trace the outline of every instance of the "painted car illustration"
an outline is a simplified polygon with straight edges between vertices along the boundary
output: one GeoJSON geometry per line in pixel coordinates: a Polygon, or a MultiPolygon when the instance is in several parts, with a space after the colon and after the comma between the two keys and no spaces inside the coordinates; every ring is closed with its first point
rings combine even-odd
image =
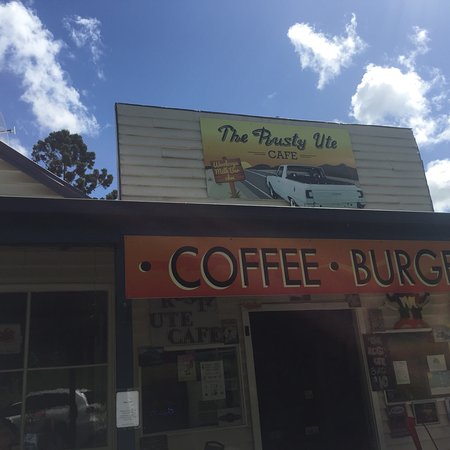
{"type": "Polygon", "coordinates": [[[322,168],[309,166],[295,165],[282,165],[278,167],[275,175],[268,175],[266,178],[266,183],[270,193],[273,198],[282,198],[292,206],[319,207],[348,208],[363,208],[366,204],[362,190],[354,184],[330,178],[326,176],[322,168]]]}

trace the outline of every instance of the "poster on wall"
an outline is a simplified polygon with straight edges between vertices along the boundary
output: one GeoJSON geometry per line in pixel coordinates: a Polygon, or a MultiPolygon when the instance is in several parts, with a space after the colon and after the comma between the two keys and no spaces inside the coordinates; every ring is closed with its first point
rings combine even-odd
{"type": "Polygon", "coordinates": [[[134,428],[139,427],[140,422],[139,409],[139,391],[129,390],[131,391],[120,391],[116,393],[116,424],[117,428],[134,428]]]}
{"type": "Polygon", "coordinates": [[[204,401],[221,400],[226,398],[223,362],[224,361],[221,360],[217,361],[208,361],[200,363],[202,394],[202,400],[204,401]]]}
{"type": "Polygon", "coordinates": [[[180,382],[192,381],[196,381],[197,377],[195,361],[195,357],[193,353],[188,353],[186,354],[178,355],[177,358],[178,380],[180,382]]]}
{"type": "Polygon", "coordinates": [[[398,385],[408,385],[411,383],[408,365],[407,361],[394,361],[392,362],[393,366],[395,375],[396,383],[398,385]]]}
{"type": "Polygon", "coordinates": [[[218,199],[240,199],[244,200],[281,199],[293,206],[361,208],[365,206],[364,194],[360,187],[349,134],[346,129],[290,125],[273,122],[255,122],[201,117],[200,121],[208,197],[218,199]]]}

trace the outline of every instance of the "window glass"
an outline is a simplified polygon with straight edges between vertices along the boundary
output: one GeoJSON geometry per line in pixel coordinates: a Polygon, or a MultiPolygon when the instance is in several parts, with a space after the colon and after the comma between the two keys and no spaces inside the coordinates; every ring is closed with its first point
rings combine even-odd
{"type": "Polygon", "coordinates": [[[0,371],[10,369],[23,368],[23,355],[25,331],[27,294],[22,293],[0,293],[0,371]]]}
{"type": "Polygon", "coordinates": [[[107,430],[107,410],[106,403],[107,395],[106,386],[107,368],[102,367],[77,368],[49,370],[33,370],[29,372],[26,400],[26,410],[25,437],[28,443],[34,443],[39,450],[72,449],[106,446],[107,430]]]}
{"type": "Polygon", "coordinates": [[[226,426],[242,424],[243,418],[239,370],[235,346],[215,349],[172,351],[165,351],[161,349],[149,348],[141,349],[140,354],[142,389],[142,401],[143,431],[147,434],[171,430],[209,426],[226,426]]]}
{"type": "Polygon", "coordinates": [[[0,373],[0,449],[9,449],[19,444],[19,440],[21,426],[22,372],[14,372],[0,373]]]}
{"type": "Polygon", "coordinates": [[[107,296],[105,292],[49,292],[45,293],[33,293],[31,299],[30,343],[29,348],[29,367],[39,367],[79,365],[105,363],[107,359],[107,296]]]}

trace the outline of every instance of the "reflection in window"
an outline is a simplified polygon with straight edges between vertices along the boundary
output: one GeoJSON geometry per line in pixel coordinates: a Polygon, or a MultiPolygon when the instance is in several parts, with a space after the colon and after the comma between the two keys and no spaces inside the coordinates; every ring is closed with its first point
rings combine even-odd
{"type": "Polygon", "coordinates": [[[18,445],[19,443],[21,424],[22,372],[16,372],[0,373],[0,450],[9,449],[14,445],[18,445]]]}
{"type": "Polygon", "coordinates": [[[26,317],[26,305],[27,295],[23,293],[8,293],[6,294],[0,293],[0,371],[8,369],[15,369],[23,367],[23,359],[24,337],[26,317]]]}
{"type": "Polygon", "coordinates": [[[106,292],[78,292],[22,293],[0,293],[0,450],[58,450],[107,447],[107,400],[108,378],[107,353],[107,330],[108,296],[106,292]],[[28,365],[23,364],[28,349],[28,365]],[[26,330],[27,314],[29,318],[29,331],[26,330]],[[26,391],[22,382],[24,378],[25,367],[26,391]],[[31,299],[27,312],[27,298],[31,299]]]}
{"type": "Polygon", "coordinates": [[[107,375],[106,367],[90,367],[86,368],[30,371],[28,382],[28,391],[26,397],[26,412],[25,435],[28,442],[34,442],[39,450],[69,449],[106,446],[107,431],[106,388],[104,381],[107,375]]]}
{"type": "Polygon", "coordinates": [[[193,428],[205,426],[226,426],[243,424],[243,417],[239,370],[235,346],[215,349],[175,351],[165,351],[161,349],[147,348],[141,349],[140,356],[142,387],[142,401],[143,431],[147,434],[178,429],[193,428]]]}
{"type": "Polygon", "coordinates": [[[106,363],[107,350],[107,297],[105,292],[48,292],[46,293],[33,293],[31,304],[31,318],[29,367],[43,367],[106,363]]]}
{"type": "Polygon", "coordinates": [[[20,444],[21,408],[23,369],[24,342],[26,315],[27,293],[0,293],[0,450],[9,449],[20,444]]]}

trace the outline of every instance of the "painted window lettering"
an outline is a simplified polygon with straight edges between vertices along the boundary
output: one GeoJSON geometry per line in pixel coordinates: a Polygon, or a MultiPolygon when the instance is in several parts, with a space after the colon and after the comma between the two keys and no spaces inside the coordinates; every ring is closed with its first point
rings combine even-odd
{"type": "Polygon", "coordinates": [[[292,206],[321,207],[356,208],[363,208],[366,204],[362,190],[353,184],[328,178],[321,167],[304,166],[296,165],[280,165],[275,175],[271,175],[267,176],[266,181],[270,194],[273,198],[282,198],[292,206]]]}

